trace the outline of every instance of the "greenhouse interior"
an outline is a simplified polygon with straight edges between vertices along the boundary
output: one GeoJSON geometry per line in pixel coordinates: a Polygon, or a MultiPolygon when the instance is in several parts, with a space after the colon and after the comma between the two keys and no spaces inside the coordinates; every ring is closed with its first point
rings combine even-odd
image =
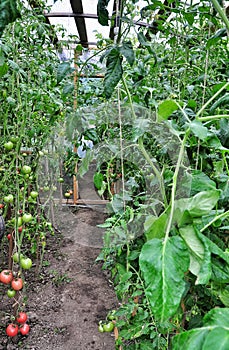
{"type": "Polygon", "coordinates": [[[0,349],[9,350],[216,350],[229,350],[229,76],[229,1],[218,0],[0,0],[0,280],[0,349]]]}

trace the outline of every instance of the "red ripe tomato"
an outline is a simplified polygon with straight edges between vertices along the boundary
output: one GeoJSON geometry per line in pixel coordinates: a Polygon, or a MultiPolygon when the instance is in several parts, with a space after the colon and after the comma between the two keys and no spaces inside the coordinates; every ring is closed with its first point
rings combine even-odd
{"type": "Polygon", "coordinates": [[[18,228],[18,232],[21,233],[23,229],[23,226],[19,226],[18,228]]]}
{"type": "Polygon", "coordinates": [[[3,209],[4,208],[4,204],[0,203],[0,209],[3,209]]]}
{"type": "Polygon", "coordinates": [[[6,329],[6,333],[9,337],[13,337],[17,335],[18,333],[18,325],[14,324],[9,324],[6,329]]]}
{"type": "Polygon", "coordinates": [[[25,323],[21,328],[20,326],[20,333],[23,335],[27,335],[28,334],[30,330],[30,326],[29,325],[25,323]]]}
{"type": "Polygon", "coordinates": [[[10,242],[11,236],[10,232],[7,236],[7,238],[10,242]]]}
{"type": "Polygon", "coordinates": [[[13,280],[13,276],[12,271],[8,270],[3,270],[0,274],[0,281],[5,284],[11,284],[9,283],[13,280]]]}
{"type": "Polygon", "coordinates": [[[19,312],[18,316],[16,320],[18,323],[23,324],[27,321],[28,318],[26,313],[24,312],[19,312]]]}
{"type": "Polygon", "coordinates": [[[17,279],[13,279],[11,283],[11,287],[15,290],[18,291],[22,289],[23,287],[23,280],[20,278],[15,278],[17,279]]]}

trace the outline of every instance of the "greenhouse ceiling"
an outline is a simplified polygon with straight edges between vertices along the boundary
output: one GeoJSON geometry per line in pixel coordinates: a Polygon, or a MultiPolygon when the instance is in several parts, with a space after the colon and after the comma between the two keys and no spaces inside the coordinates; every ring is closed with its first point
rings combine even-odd
{"type": "MultiPolygon", "coordinates": [[[[88,48],[96,47],[98,38],[97,40],[96,33],[102,34],[103,37],[107,39],[114,39],[114,24],[112,27],[111,20],[108,26],[103,26],[98,22],[97,7],[98,0],[57,0],[54,4],[54,0],[48,0],[46,5],[50,6],[50,11],[45,14],[46,17],[50,24],[57,26],[62,26],[65,30],[65,37],[59,35],[58,40],[70,40],[70,38],[75,38],[74,43],[80,43],[83,47],[88,48]]],[[[115,22],[115,13],[117,13],[121,2],[117,0],[110,0],[107,7],[109,18],[114,18],[113,24],[115,22]]],[[[137,10],[139,10],[146,5],[146,1],[140,0],[135,5],[137,10]]],[[[146,23],[138,22],[139,25],[147,25],[146,23]]]]}

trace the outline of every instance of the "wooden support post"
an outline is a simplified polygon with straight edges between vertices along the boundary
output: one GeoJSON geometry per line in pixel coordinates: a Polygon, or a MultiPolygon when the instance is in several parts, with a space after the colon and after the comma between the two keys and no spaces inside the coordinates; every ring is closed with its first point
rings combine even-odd
{"type": "MultiPolygon", "coordinates": [[[[75,174],[74,176],[73,174],[73,203],[76,204],[78,199],[79,199],[78,188],[78,181],[75,174]]],[[[77,168],[77,164],[76,162],[75,169],[75,170],[76,175],[78,170],[77,168]]],[[[77,152],[77,150],[75,146],[74,147],[74,152],[77,152]]]]}

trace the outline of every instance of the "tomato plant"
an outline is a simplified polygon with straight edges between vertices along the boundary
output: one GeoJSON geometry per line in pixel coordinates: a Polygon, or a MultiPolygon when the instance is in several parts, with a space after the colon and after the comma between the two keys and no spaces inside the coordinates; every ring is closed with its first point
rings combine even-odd
{"type": "MultiPolygon", "coordinates": [[[[45,28],[28,9],[22,14],[23,22],[18,18],[16,27],[11,26],[4,32],[0,55],[1,151],[0,163],[1,175],[1,197],[7,205],[8,227],[14,226],[15,246],[24,253],[23,244],[35,254],[41,241],[42,253],[46,243],[44,230],[50,228],[42,220],[42,209],[35,200],[38,196],[37,185],[37,161],[47,153],[42,150],[51,133],[54,126],[62,121],[62,109],[69,110],[63,124],[67,126],[67,140],[78,147],[77,154],[70,149],[64,161],[65,170],[74,176],[76,162],[80,160],[79,174],[85,174],[89,167],[89,160],[95,157],[97,162],[97,171],[94,182],[99,195],[109,198],[109,217],[103,225],[107,230],[104,240],[105,246],[98,259],[104,260],[104,268],[110,269],[120,306],[116,313],[118,326],[120,331],[116,346],[131,350],[141,348],[174,349],[202,347],[210,349],[220,342],[225,346],[228,314],[228,282],[229,266],[228,251],[229,203],[228,182],[229,178],[228,155],[229,151],[228,76],[228,28],[227,9],[221,9],[222,1],[200,2],[146,1],[140,12],[135,0],[123,2],[119,16],[119,32],[114,43],[108,42],[101,60],[105,68],[105,78],[95,84],[94,80],[81,79],[77,87],[77,110],[71,113],[70,107],[72,99],[63,93],[62,84],[64,77],[60,69],[69,65],[67,61],[60,64],[50,44],[50,37],[45,28]],[[23,232],[18,230],[17,214],[23,207],[23,223],[30,223],[23,232]],[[135,27],[135,16],[148,25],[135,27]],[[208,331],[214,324],[214,330],[208,338],[208,331]],[[43,42],[34,48],[31,43],[43,42]],[[96,152],[91,148],[95,143],[96,152]]],[[[98,15],[100,23],[109,20],[105,1],[98,1],[98,15]]],[[[48,175],[42,188],[48,195],[57,190],[48,175]]],[[[70,199],[71,193],[64,188],[64,196],[70,199]]],[[[108,322],[102,326],[108,329],[114,327],[108,322]]],[[[57,179],[62,174],[57,165],[57,179]]],[[[84,62],[80,61],[83,73],[85,67],[84,62]]],[[[111,322],[114,315],[110,315],[106,318],[111,322]]]]}

